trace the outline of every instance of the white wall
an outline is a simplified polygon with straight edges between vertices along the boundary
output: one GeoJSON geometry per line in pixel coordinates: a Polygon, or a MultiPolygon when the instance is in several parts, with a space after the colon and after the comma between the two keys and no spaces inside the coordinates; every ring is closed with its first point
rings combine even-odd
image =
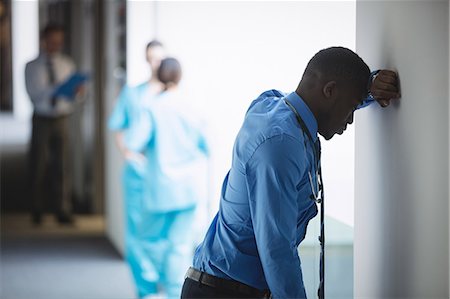
{"type": "Polygon", "coordinates": [[[26,120],[30,118],[32,113],[32,106],[25,87],[25,67],[26,63],[36,58],[39,53],[39,25],[38,16],[39,12],[37,0],[27,1],[20,1],[16,0],[12,2],[12,7],[11,11],[12,15],[12,41],[13,93],[13,107],[14,117],[22,120],[26,120]]]}
{"type": "MultiPolygon", "coordinates": [[[[355,2],[350,2],[205,2],[155,2],[127,1],[127,81],[131,84],[136,84],[148,78],[148,69],[144,54],[145,44],[156,36],[164,43],[170,55],[180,58],[184,73],[182,84],[189,97],[189,103],[197,107],[209,124],[210,140],[213,152],[210,165],[210,214],[217,211],[222,181],[230,166],[231,152],[235,137],[250,102],[265,90],[274,88],[289,92],[295,89],[309,59],[320,49],[338,44],[353,49],[355,45],[355,2]]],[[[323,161],[327,192],[327,214],[349,225],[353,225],[353,184],[354,170],[353,155],[354,133],[350,127],[346,134],[323,144],[323,161]]],[[[122,248],[123,220],[123,211],[120,172],[120,161],[111,139],[107,139],[107,179],[107,203],[108,233],[118,248],[122,248]]]]}
{"type": "Polygon", "coordinates": [[[357,2],[356,21],[356,50],[372,67],[396,69],[400,74],[402,99],[384,110],[375,105],[356,114],[355,232],[355,298],[449,298],[449,187],[449,14],[448,1],[378,1],[370,2],[357,2]]]}
{"type": "Polygon", "coordinates": [[[128,0],[126,10],[127,8],[127,40],[127,55],[126,59],[127,69],[127,83],[133,86],[141,83],[150,78],[150,71],[149,66],[146,60],[146,44],[156,37],[156,3],[153,1],[140,1],[128,0]]]}
{"type": "MultiPolygon", "coordinates": [[[[320,2],[304,1],[302,2],[157,2],[158,28],[158,35],[167,47],[170,53],[180,59],[184,70],[183,86],[192,94],[188,101],[199,107],[209,124],[211,145],[213,149],[210,168],[211,188],[210,193],[211,201],[210,212],[215,213],[218,207],[219,197],[222,181],[231,164],[231,156],[234,139],[241,125],[246,111],[251,101],[264,91],[273,88],[288,92],[294,91],[310,58],[320,49],[335,45],[341,45],[353,49],[355,41],[355,2],[320,2]]],[[[354,134],[351,129],[343,136],[323,145],[323,161],[327,192],[327,214],[351,225],[353,224],[353,142],[354,134]]]]}

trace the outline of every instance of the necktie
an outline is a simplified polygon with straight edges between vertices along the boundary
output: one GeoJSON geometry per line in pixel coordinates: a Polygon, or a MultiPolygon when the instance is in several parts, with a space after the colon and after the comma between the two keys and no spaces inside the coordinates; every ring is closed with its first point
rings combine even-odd
{"type": "Polygon", "coordinates": [[[53,63],[50,57],[47,57],[46,62],[47,69],[49,81],[49,84],[53,85],[55,82],[56,81],[55,74],[53,66],[53,63]]]}
{"type": "MultiPolygon", "coordinates": [[[[48,76],[48,82],[50,83],[48,84],[53,86],[56,82],[56,78],[53,66],[53,63],[50,57],[47,57],[46,64],[48,76]]],[[[51,99],[51,105],[53,108],[56,104],[56,98],[54,95],[51,99]]]]}

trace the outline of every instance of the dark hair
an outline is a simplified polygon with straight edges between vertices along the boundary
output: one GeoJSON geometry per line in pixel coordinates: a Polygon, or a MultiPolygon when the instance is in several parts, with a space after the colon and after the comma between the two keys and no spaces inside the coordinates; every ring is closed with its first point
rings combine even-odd
{"type": "Polygon", "coordinates": [[[155,40],[150,41],[147,45],[146,48],[147,51],[149,48],[156,47],[163,47],[163,44],[159,41],[155,39],[155,40]]]}
{"type": "Polygon", "coordinates": [[[52,23],[48,23],[41,31],[41,39],[47,38],[49,35],[55,32],[60,32],[64,33],[64,29],[62,25],[52,23]]]}
{"type": "Polygon", "coordinates": [[[367,92],[367,85],[370,74],[370,70],[366,63],[355,53],[348,48],[340,47],[331,47],[322,50],[315,54],[309,62],[306,68],[305,73],[306,76],[318,73],[326,80],[331,81],[342,82],[345,84],[350,84],[362,92],[367,92]]]}
{"type": "Polygon", "coordinates": [[[181,66],[177,59],[170,57],[162,60],[159,67],[157,74],[158,79],[164,84],[166,85],[166,90],[168,86],[170,84],[178,84],[181,79],[181,66]]]}

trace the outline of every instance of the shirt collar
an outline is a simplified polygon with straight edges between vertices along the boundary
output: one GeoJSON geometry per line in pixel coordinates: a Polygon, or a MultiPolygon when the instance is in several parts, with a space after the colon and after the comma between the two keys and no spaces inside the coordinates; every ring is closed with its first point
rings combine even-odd
{"type": "Polygon", "coordinates": [[[296,92],[293,92],[286,96],[286,98],[294,107],[295,108],[306,125],[311,135],[314,140],[315,143],[317,139],[318,127],[317,121],[315,117],[307,105],[304,101],[296,92]]]}
{"type": "Polygon", "coordinates": [[[59,52],[55,53],[51,55],[47,54],[47,53],[43,51],[39,54],[38,58],[44,60],[50,60],[52,61],[56,59],[60,59],[58,58],[61,57],[62,54],[59,52]]]}

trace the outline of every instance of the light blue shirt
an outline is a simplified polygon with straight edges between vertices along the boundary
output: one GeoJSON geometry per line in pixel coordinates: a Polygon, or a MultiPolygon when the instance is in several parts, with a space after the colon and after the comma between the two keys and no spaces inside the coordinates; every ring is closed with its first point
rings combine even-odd
{"type": "MultiPolygon", "coordinates": [[[[109,129],[116,131],[124,131],[125,135],[125,143],[136,143],[135,139],[141,140],[142,136],[136,131],[130,131],[129,128],[143,125],[146,121],[144,112],[144,107],[149,105],[149,103],[155,96],[150,94],[150,86],[148,82],[143,83],[132,87],[127,85],[123,87],[120,93],[116,104],[109,119],[108,124],[109,129]]],[[[135,149],[139,152],[143,150],[143,148],[135,149]]]]}
{"type": "Polygon", "coordinates": [[[130,150],[142,152],[147,159],[144,165],[146,170],[144,179],[145,209],[149,211],[160,212],[187,209],[194,207],[201,198],[206,195],[206,177],[201,175],[206,172],[206,158],[208,154],[208,147],[202,124],[194,110],[190,109],[188,101],[181,93],[174,91],[167,91],[147,102],[139,116],[139,121],[134,123],[128,130],[128,135],[134,137],[126,139],[126,145],[130,150]]]}
{"type": "Polygon", "coordinates": [[[188,209],[193,207],[206,196],[206,179],[201,174],[205,172],[205,166],[208,148],[202,124],[195,112],[189,109],[188,100],[177,92],[165,92],[159,95],[150,95],[150,86],[147,81],[135,87],[125,86],[120,93],[117,103],[110,117],[108,125],[111,130],[124,132],[124,144],[131,151],[142,153],[146,156],[146,161],[127,161],[125,177],[130,186],[140,187],[139,199],[142,198],[142,208],[147,211],[160,212],[188,209]]]}
{"type": "MultiPolygon", "coordinates": [[[[306,298],[297,247],[304,238],[309,221],[318,214],[315,202],[309,198],[312,192],[308,173],[315,174],[314,146],[301,129],[294,114],[283,100],[284,96],[294,106],[305,123],[311,135],[316,143],[318,126],[315,117],[302,99],[294,92],[288,95],[273,89],[263,93],[252,103],[245,117],[244,123],[237,136],[233,151],[232,165],[223,183],[219,210],[207,232],[205,239],[197,248],[194,259],[194,268],[222,278],[233,279],[261,290],[270,289],[274,298],[306,298]]],[[[317,177],[312,175],[314,185],[317,177]]]]}

